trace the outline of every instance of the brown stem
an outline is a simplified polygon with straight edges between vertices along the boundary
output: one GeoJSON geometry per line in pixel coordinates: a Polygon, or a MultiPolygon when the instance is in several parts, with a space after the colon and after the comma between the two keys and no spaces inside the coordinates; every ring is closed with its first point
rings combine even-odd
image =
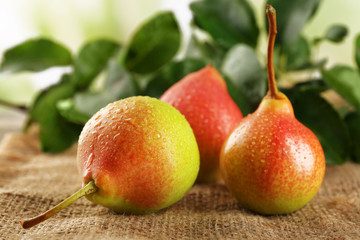
{"type": "Polygon", "coordinates": [[[279,98],[279,96],[276,82],[274,69],[273,58],[275,39],[277,33],[276,18],[276,12],[275,7],[274,9],[272,5],[268,4],[266,6],[266,13],[268,18],[269,24],[269,36],[268,41],[267,58],[267,62],[268,84],[268,89],[269,87],[268,96],[269,98],[273,98],[275,99],[279,98]]]}
{"type": "Polygon", "coordinates": [[[0,105],[1,105],[11,108],[24,112],[27,112],[28,110],[28,108],[26,106],[22,105],[17,105],[0,99],[0,105]]]}
{"type": "Polygon", "coordinates": [[[88,184],[78,191],[51,209],[33,218],[25,220],[26,221],[20,221],[21,226],[26,229],[34,226],[46,220],[60,211],[75,201],[79,198],[85,195],[91,194],[97,191],[98,189],[95,184],[94,181],[90,181],[88,184]]]}

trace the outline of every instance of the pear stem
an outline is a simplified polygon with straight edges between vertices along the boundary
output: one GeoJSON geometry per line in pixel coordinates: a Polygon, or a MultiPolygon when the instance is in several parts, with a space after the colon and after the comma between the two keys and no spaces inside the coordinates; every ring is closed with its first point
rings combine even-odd
{"type": "Polygon", "coordinates": [[[273,58],[275,39],[277,33],[276,16],[276,11],[275,9],[272,5],[268,4],[266,6],[266,13],[268,18],[269,24],[269,34],[268,41],[267,58],[267,62],[268,84],[268,97],[271,98],[275,99],[280,98],[276,82],[274,69],[273,58]]]}
{"type": "Polygon", "coordinates": [[[86,195],[91,194],[97,191],[98,189],[95,184],[93,180],[92,180],[85,186],[69,197],[51,209],[33,218],[22,221],[20,221],[21,226],[25,229],[30,228],[46,220],[68,206],[81,197],[85,196],[86,195]]]}
{"type": "Polygon", "coordinates": [[[6,107],[12,108],[23,112],[27,112],[28,110],[28,108],[24,105],[19,105],[3,100],[0,99],[0,105],[2,105],[6,107]]]}

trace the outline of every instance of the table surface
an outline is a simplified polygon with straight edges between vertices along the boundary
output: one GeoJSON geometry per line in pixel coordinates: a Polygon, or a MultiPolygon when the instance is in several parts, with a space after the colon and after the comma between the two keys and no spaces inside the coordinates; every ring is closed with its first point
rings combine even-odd
{"type": "Polygon", "coordinates": [[[85,199],[81,199],[68,208],[44,223],[28,230],[21,229],[18,222],[20,217],[25,218],[34,216],[40,212],[53,206],[81,187],[76,162],[76,152],[75,148],[59,154],[46,154],[41,152],[36,134],[9,134],[3,139],[5,133],[20,132],[26,119],[25,115],[15,112],[5,112],[0,114],[0,231],[0,236],[5,236],[9,239],[141,239],[360,239],[360,165],[349,162],[341,166],[327,166],[326,174],[323,185],[315,198],[303,208],[291,214],[276,216],[263,216],[255,214],[242,208],[222,183],[208,184],[196,184],[182,200],[166,209],[157,213],[142,216],[117,214],[98,205],[93,204],[85,199]]]}

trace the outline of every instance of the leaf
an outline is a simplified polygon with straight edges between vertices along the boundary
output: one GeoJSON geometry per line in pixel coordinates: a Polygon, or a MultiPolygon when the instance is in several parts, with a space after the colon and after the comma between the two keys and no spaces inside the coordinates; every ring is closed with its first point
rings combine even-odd
{"type": "Polygon", "coordinates": [[[234,101],[238,106],[240,109],[244,117],[245,116],[255,110],[255,109],[249,102],[247,98],[245,97],[243,93],[239,91],[239,90],[234,84],[232,80],[230,80],[230,78],[224,74],[223,77],[225,79],[227,87],[227,89],[230,95],[234,101]]]}
{"type": "Polygon", "coordinates": [[[249,4],[246,0],[204,0],[202,1],[198,1],[191,3],[190,8],[193,13],[196,26],[209,33],[216,42],[227,49],[229,49],[236,44],[240,43],[244,43],[256,48],[259,31],[253,11],[249,4]]]}
{"type": "Polygon", "coordinates": [[[312,17],[317,8],[321,1],[322,0],[293,0],[289,1],[277,0],[268,0],[267,3],[273,5],[277,12],[277,25],[278,33],[276,39],[277,42],[283,45],[289,45],[295,42],[299,37],[303,28],[308,20],[312,17]]]}
{"type": "Polygon", "coordinates": [[[360,34],[356,37],[355,44],[355,60],[359,69],[360,69],[360,34]]]}
{"type": "Polygon", "coordinates": [[[140,27],[133,36],[131,40],[128,48],[124,54],[124,65],[127,70],[138,73],[143,74],[152,72],[158,69],[172,59],[179,49],[181,40],[181,33],[177,22],[172,12],[163,12],[156,15],[140,27]]]}
{"type": "Polygon", "coordinates": [[[353,112],[347,115],[345,119],[347,126],[348,127],[352,142],[351,147],[351,154],[355,162],[360,163],[360,113],[359,111],[357,112],[353,112]]]}
{"type": "Polygon", "coordinates": [[[40,138],[42,150],[45,152],[60,152],[66,149],[76,142],[81,131],[82,126],[67,122],[59,113],[57,110],[57,103],[59,100],[71,97],[74,93],[75,87],[70,79],[70,75],[64,75],[59,83],[52,86],[38,96],[30,112],[30,122],[38,122],[40,126],[40,138]]]}
{"type": "Polygon", "coordinates": [[[94,114],[98,111],[103,107],[110,103],[120,99],[136,95],[138,94],[135,84],[129,73],[124,70],[115,59],[111,59],[108,64],[107,71],[107,76],[104,83],[104,88],[102,92],[93,92],[89,91],[79,92],[76,93],[73,98],[62,100],[58,102],[57,107],[61,115],[69,121],[75,123],[81,124],[85,124],[90,118],[94,114]]]}
{"type": "Polygon", "coordinates": [[[344,121],[339,114],[326,100],[319,96],[317,92],[310,90],[304,90],[300,91],[295,91],[291,94],[287,94],[293,104],[295,115],[298,120],[314,132],[318,138],[323,148],[326,159],[326,163],[331,164],[340,164],[346,161],[349,155],[350,140],[348,131],[344,121]]]}
{"type": "Polygon", "coordinates": [[[210,63],[216,68],[220,67],[222,63],[224,57],[226,53],[226,50],[220,46],[215,44],[215,43],[208,41],[202,41],[196,38],[198,37],[194,36],[194,34],[191,38],[185,54],[187,58],[200,58],[205,59],[210,63]]]}
{"type": "Polygon", "coordinates": [[[101,40],[92,41],[83,46],[80,50],[78,56],[75,60],[74,67],[74,78],[78,87],[81,88],[87,88],[94,78],[106,67],[109,60],[111,58],[118,52],[120,48],[119,44],[112,41],[106,40],[101,39],[101,40]]]}
{"type": "Polygon", "coordinates": [[[92,91],[77,92],[73,98],[65,99],[58,102],[57,108],[61,115],[69,121],[74,123],[85,124],[91,117],[95,113],[108,104],[117,100],[128,97],[137,95],[138,91],[132,78],[129,73],[124,70],[115,59],[110,59],[107,68],[107,76],[104,83],[104,88],[102,92],[90,92],[92,91]]]}
{"type": "Polygon", "coordinates": [[[89,114],[84,113],[78,109],[77,110],[76,104],[74,100],[69,98],[70,99],[59,100],[57,103],[57,109],[61,116],[73,123],[85,125],[84,124],[90,119],[91,115],[89,114]]]}
{"type": "Polygon", "coordinates": [[[294,43],[285,47],[285,53],[287,57],[286,60],[286,68],[288,71],[295,70],[299,70],[303,69],[309,65],[310,61],[310,56],[311,52],[310,51],[310,47],[307,41],[304,37],[300,36],[294,43]]]}
{"type": "Polygon", "coordinates": [[[59,44],[47,39],[40,38],[38,39],[34,39],[28,40],[14,47],[9,49],[4,53],[3,60],[0,67],[1,71],[6,71],[17,72],[24,71],[42,71],[48,68],[56,66],[66,66],[72,64],[72,58],[71,54],[68,49],[59,44]]]}
{"type": "Polygon", "coordinates": [[[135,81],[129,73],[124,69],[120,65],[116,60],[112,59],[111,61],[110,59],[107,69],[107,76],[105,80],[105,91],[108,91],[108,93],[115,97],[113,98],[120,99],[132,96],[138,95],[139,91],[138,86],[137,86],[135,81]]]}
{"type": "Polygon", "coordinates": [[[202,59],[190,58],[180,61],[170,63],[165,66],[157,73],[155,75],[149,82],[144,91],[143,94],[146,95],[158,98],[170,87],[178,81],[185,77],[187,75],[191,73],[199,70],[207,65],[206,61],[202,59]]]}
{"type": "Polygon", "coordinates": [[[324,37],[326,39],[333,42],[337,43],[341,42],[345,38],[348,33],[348,30],[346,26],[337,24],[330,27],[327,31],[324,37]]]}
{"type": "Polygon", "coordinates": [[[326,83],[346,99],[357,108],[360,108],[360,73],[354,69],[347,66],[338,65],[329,70],[322,71],[323,78],[326,83]]]}
{"type": "Polygon", "coordinates": [[[302,90],[303,91],[308,90],[312,90],[310,91],[320,93],[329,89],[329,88],[324,82],[322,79],[317,79],[319,80],[311,80],[304,82],[302,82],[295,84],[294,88],[298,90],[302,90]]]}
{"type": "Polygon", "coordinates": [[[257,106],[265,94],[266,88],[266,83],[264,74],[261,66],[255,53],[253,49],[248,46],[244,44],[239,44],[231,48],[224,58],[223,64],[221,68],[223,73],[228,76],[233,84],[237,89],[247,100],[247,101],[252,107],[257,106]]]}
{"type": "Polygon", "coordinates": [[[62,115],[64,117],[71,122],[83,124],[87,122],[91,117],[93,115],[103,107],[104,107],[108,104],[117,100],[117,98],[107,92],[94,93],[90,92],[80,92],[75,95],[73,99],[69,99],[63,100],[58,103],[57,107],[62,115]]]}

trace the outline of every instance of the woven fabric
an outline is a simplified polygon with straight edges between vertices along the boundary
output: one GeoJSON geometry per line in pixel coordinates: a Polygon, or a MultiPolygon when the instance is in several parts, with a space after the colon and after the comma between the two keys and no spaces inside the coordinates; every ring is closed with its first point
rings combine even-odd
{"type": "Polygon", "coordinates": [[[13,134],[5,137],[0,146],[0,204],[1,208],[0,233],[0,239],[161,239],[360,239],[360,165],[349,162],[341,166],[328,166],[326,172],[324,183],[316,197],[303,208],[292,214],[281,216],[262,216],[246,210],[240,207],[222,183],[212,184],[195,185],[184,198],[172,206],[157,213],[142,216],[117,214],[101,206],[95,205],[84,198],[80,199],[50,219],[28,230],[22,229],[18,220],[32,217],[52,207],[77,190],[82,186],[76,164],[76,151],[75,147],[63,153],[54,155],[46,154],[40,152],[36,134],[13,134]]]}

